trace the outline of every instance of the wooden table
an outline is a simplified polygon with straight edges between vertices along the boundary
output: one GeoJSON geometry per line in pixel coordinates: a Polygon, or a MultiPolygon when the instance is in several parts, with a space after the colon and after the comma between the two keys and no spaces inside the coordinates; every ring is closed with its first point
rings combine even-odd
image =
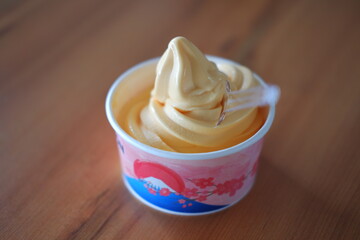
{"type": "Polygon", "coordinates": [[[11,1],[0,2],[0,239],[360,239],[360,1],[305,0],[301,1],[270,0],[246,1],[186,1],[53,0],[11,1]],[[120,167],[113,131],[105,118],[104,104],[106,93],[115,78],[128,68],[139,62],[162,54],[171,38],[178,35],[186,36],[206,53],[229,58],[248,66],[270,82],[281,86],[282,96],[278,106],[276,119],[265,143],[257,183],[248,196],[237,205],[221,213],[199,217],[175,217],[156,212],[136,201],[126,190],[120,178],[120,167]]]}

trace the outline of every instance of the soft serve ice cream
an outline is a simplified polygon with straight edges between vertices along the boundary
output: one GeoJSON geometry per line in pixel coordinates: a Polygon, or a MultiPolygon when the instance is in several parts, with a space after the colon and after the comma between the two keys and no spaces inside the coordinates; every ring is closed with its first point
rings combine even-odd
{"type": "Polygon", "coordinates": [[[176,37],[169,44],[168,48],[163,55],[157,65],[155,82],[149,98],[134,97],[129,103],[132,107],[123,115],[122,127],[130,135],[139,141],[146,144],[163,150],[186,153],[209,152],[227,148],[240,143],[249,138],[260,129],[264,122],[264,114],[261,108],[255,107],[229,113],[221,124],[216,126],[224,106],[226,82],[228,81],[232,91],[253,87],[259,84],[253,76],[252,72],[248,68],[229,63],[220,63],[216,64],[208,60],[197,47],[183,37],[176,37]]]}

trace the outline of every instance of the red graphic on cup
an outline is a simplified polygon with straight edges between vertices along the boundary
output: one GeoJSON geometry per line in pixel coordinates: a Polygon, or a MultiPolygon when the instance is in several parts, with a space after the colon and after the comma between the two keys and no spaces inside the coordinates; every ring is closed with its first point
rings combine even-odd
{"type": "Polygon", "coordinates": [[[168,186],[175,191],[179,193],[183,192],[185,188],[185,184],[181,177],[174,171],[160,164],[151,162],[141,161],[138,158],[134,163],[134,170],[135,174],[138,178],[143,179],[148,177],[152,177],[158,179],[162,181],[168,186]]]}

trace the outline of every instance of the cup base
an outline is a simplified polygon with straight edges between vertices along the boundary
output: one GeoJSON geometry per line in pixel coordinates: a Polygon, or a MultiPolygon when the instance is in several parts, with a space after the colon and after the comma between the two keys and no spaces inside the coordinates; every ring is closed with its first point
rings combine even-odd
{"type": "Polygon", "coordinates": [[[184,216],[196,216],[207,215],[219,212],[224,210],[234,205],[243,199],[249,193],[252,188],[252,186],[244,193],[243,197],[238,200],[237,201],[230,204],[224,206],[215,210],[199,212],[190,213],[188,212],[184,212],[174,211],[157,206],[150,202],[145,199],[136,192],[133,188],[124,174],[122,174],[122,177],[124,184],[128,190],[132,195],[134,197],[142,203],[147,206],[158,211],[169,214],[173,215],[184,216]]]}

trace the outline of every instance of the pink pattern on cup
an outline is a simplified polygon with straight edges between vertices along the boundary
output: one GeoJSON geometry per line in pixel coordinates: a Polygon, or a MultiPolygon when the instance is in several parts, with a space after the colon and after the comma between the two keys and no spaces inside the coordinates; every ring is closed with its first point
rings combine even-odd
{"type": "Polygon", "coordinates": [[[241,151],[227,156],[214,159],[209,159],[193,161],[186,160],[168,159],[153,155],[142,150],[138,149],[124,141],[118,136],[119,151],[121,156],[123,171],[127,176],[144,181],[148,179],[159,182],[160,186],[154,186],[154,183],[146,185],[150,193],[165,197],[169,196],[172,193],[186,197],[183,203],[195,201],[215,205],[221,205],[230,204],[239,200],[250,190],[253,185],[258,163],[257,159],[259,155],[262,143],[262,139],[256,143],[241,151]]]}

